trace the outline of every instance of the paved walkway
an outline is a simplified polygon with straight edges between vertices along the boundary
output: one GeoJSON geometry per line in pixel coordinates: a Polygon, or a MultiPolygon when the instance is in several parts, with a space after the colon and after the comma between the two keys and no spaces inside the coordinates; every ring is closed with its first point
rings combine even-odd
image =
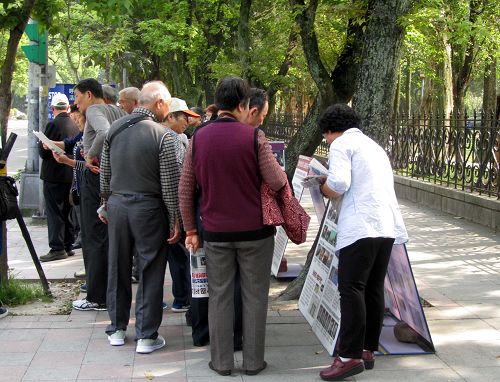
{"type": "MultiPolygon", "coordinates": [[[[294,382],[319,380],[318,372],[332,361],[297,310],[269,310],[266,350],[267,369],[257,376],[247,376],[236,370],[231,377],[221,377],[208,369],[209,349],[192,347],[189,327],[184,324],[184,315],[166,310],[160,332],[167,340],[167,347],[148,355],[136,354],[131,339],[123,347],[110,347],[103,331],[108,321],[106,312],[74,312],[67,316],[8,316],[0,321],[0,380],[11,381],[47,380],[82,381],[134,381],[147,380],[176,382],[185,381],[285,381],[294,382]]],[[[490,230],[455,217],[435,212],[406,201],[400,201],[411,240],[407,245],[420,295],[434,306],[425,309],[432,338],[437,351],[436,355],[402,356],[377,356],[375,369],[361,374],[349,380],[364,381],[500,381],[500,236],[490,230]]],[[[16,223],[11,221],[8,225],[9,264],[21,278],[37,278],[16,223]]],[[[48,279],[71,277],[83,265],[79,251],[74,258],[43,264],[48,279]]],[[[46,252],[46,227],[30,224],[30,232],[40,255],[46,252]]],[[[304,260],[309,244],[298,248],[290,248],[289,257],[296,261],[304,260]]],[[[165,298],[171,302],[170,280],[166,280],[165,298]]],[[[241,351],[235,354],[236,368],[241,367],[241,351]]],[[[133,338],[133,321],[126,335],[133,338]]]]}

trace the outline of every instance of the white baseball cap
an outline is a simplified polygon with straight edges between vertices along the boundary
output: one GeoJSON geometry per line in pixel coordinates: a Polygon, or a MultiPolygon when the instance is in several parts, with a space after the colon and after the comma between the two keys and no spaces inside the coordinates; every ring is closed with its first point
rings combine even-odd
{"type": "Polygon", "coordinates": [[[191,116],[196,117],[200,117],[198,114],[189,109],[185,100],[173,97],[171,100],[169,111],[169,113],[173,113],[176,112],[181,111],[191,116]]]}
{"type": "Polygon", "coordinates": [[[69,106],[69,101],[66,95],[62,93],[57,93],[53,95],[51,102],[51,106],[69,106]]]}

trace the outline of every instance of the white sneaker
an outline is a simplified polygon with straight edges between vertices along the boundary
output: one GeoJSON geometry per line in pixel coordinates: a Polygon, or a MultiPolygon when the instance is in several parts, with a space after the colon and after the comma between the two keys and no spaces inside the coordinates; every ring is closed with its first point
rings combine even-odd
{"type": "Polygon", "coordinates": [[[111,346],[120,346],[124,345],[125,342],[126,334],[124,330],[118,330],[112,334],[108,335],[108,340],[111,346]]]}
{"type": "Polygon", "coordinates": [[[160,349],[166,345],[165,339],[162,336],[158,335],[159,336],[155,339],[139,339],[137,342],[136,352],[144,354],[153,352],[154,351],[160,349]]]}
{"type": "Polygon", "coordinates": [[[91,302],[85,299],[81,299],[83,300],[77,300],[73,301],[72,306],[74,309],[84,311],[96,310],[97,311],[103,311],[107,310],[106,306],[97,303],[91,302]]]}

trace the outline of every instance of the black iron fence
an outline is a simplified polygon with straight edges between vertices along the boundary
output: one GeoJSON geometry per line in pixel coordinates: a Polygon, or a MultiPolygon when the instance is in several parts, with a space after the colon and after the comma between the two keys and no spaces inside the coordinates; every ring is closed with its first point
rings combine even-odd
{"type": "MultiPolygon", "coordinates": [[[[448,116],[426,115],[398,116],[394,129],[391,131],[386,149],[391,160],[395,173],[406,176],[465,191],[474,192],[500,199],[500,182],[499,177],[500,155],[500,121],[496,120],[493,114],[474,113],[470,115],[448,116]]],[[[264,128],[268,137],[273,140],[283,140],[287,144],[305,119],[302,114],[286,114],[271,117],[264,128]]],[[[328,146],[324,140],[317,149],[315,155],[326,157],[328,153],[328,146]]]]}
{"type": "Polygon", "coordinates": [[[390,136],[387,150],[390,156],[395,172],[399,174],[462,190],[500,198],[499,166],[500,158],[500,125],[493,114],[474,113],[472,115],[446,116],[427,115],[421,116],[400,116],[397,120],[390,136]]]}

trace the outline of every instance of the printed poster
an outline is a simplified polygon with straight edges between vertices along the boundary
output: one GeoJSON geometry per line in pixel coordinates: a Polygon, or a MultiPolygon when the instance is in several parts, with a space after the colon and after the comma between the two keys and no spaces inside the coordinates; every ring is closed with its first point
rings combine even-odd
{"type": "MultiPolygon", "coordinates": [[[[306,177],[309,171],[309,164],[313,158],[300,155],[299,160],[292,179],[292,184],[295,198],[300,202],[304,188],[301,181],[306,177]]],[[[277,276],[280,264],[286,249],[288,238],[284,229],[278,225],[275,237],[275,244],[271,269],[272,275],[277,276]]]]}
{"type": "MultiPolygon", "coordinates": [[[[405,245],[401,244],[393,247],[385,281],[384,291],[386,312],[379,344],[379,351],[385,354],[425,354],[435,352],[423,309],[419,297],[405,245]],[[414,333],[415,343],[399,342],[394,334],[396,324],[407,324],[406,332],[414,333]]],[[[333,355],[339,330],[340,320],[340,295],[338,291],[338,251],[335,250],[337,234],[337,221],[341,206],[341,200],[337,201],[332,200],[327,207],[327,214],[320,228],[321,235],[298,303],[300,311],[311,326],[313,331],[328,352],[333,355]]]]}
{"type": "Polygon", "coordinates": [[[311,326],[313,331],[326,349],[332,354],[335,347],[336,340],[340,323],[340,296],[338,292],[338,254],[335,250],[337,235],[337,226],[335,220],[338,214],[336,213],[337,203],[330,203],[328,207],[327,214],[320,229],[321,233],[299,301],[299,308],[302,313],[311,326]]]}
{"type": "Polygon", "coordinates": [[[190,269],[191,275],[192,297],[197,298],[209,297],[208,290],[208,279],[206,269],[206,257],[203,248],[199,248],[196,253],[190,252],[190,269]]]}
{"type": "MultiPolygon", "coordinates": [[[[309,188],[310,195],[314,206],[317,218],[319,223],[321,223],[326,208],[326,204],[325,199],[320,190],[320,184],[313,186],[309,188]]],[[[328,169],[322,165],[319,161],[313,158],[309,164],[309,171],[308,176],[327,176],[328,172],[328,169]]]]}

